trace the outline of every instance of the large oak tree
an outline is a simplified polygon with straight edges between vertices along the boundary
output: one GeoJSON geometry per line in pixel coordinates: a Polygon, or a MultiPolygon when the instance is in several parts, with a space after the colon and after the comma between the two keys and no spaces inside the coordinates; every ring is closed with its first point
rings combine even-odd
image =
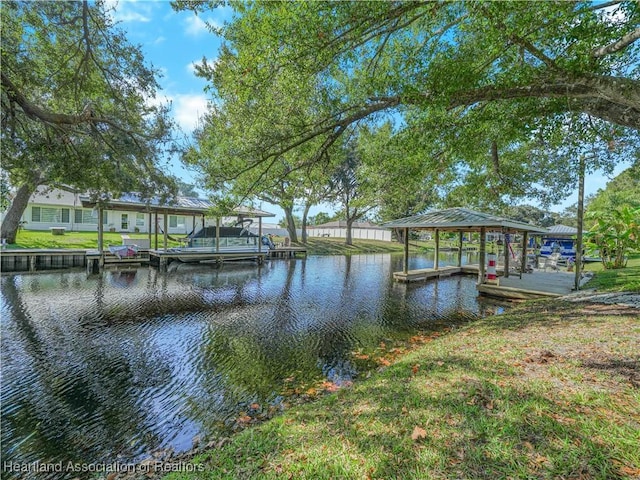
{"type": "Polygon", "coordinates": [[[172,194],[173,182],[159,167],[159,160],[166,148],[171,148],[171,124],[166,107],[155,102],[157,72],[145,64],[140,49],[130,44],[122,31],[118,29],[103,2],[84,1],[56,2],[2,2],[2,109],[1,114],[2,168],[10,183],[16,188],[2,225],[2,237],[14,243],[18,223],[31,195],[39,185],[64,185],[98,194],[116,194],[126,191],[137,191],[147,196],[172,194]]]}
{"type": "MultiPolygon", "coordinates": [[[[640,125],[639,40],[640,9],[636,1],[614,1],[597,4],[590,2],[266,2],[231,2],[238,14],[221,31],[225,42],[220,57],[199,72],[210,81],[216,112],[225,112],[225,120],[237,130],[239,141],[231,153],[243,170],[258,169],[264,176],[278,158],[305,148],[304,164],[321,163],[338,139],[364,122],[378,126],[383,118],[395,119],[397,136],[414,158],[420,156],[438,175],[437,193],[453,202],[484,206],[498,202],[506,204],[523,197],[537,196],[546,204],[564,197],[575,186],[578,158],[588,157],[587,169],[611,168],[620,158],[638,151],[640,125]],[[312,108],[302,117],[290,113],[300,99],[312,99],[312,108]],[[287,79],[285,91],[278,79],[287,79]]],[[[177,7],[201,10],[215,7],[217,2],[174,2],[177,7]]],[[[403,158],[392,164],[380,164],[381,174],[405,168],[403,158]]]]}

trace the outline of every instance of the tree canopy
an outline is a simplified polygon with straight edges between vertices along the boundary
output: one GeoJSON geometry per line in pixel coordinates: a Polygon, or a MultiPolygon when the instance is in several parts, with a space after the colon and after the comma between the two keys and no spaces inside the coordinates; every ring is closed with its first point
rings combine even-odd
{"type": "MultiPolygon", "coordinates": [[[[294,170],[324,162],[337,140],[365,123],[376,126],[389,119],[407,155],[395,161],[395,168],[411,170],[412,158],[419,158],[437,174],[436,192],[445,202],[478,206],[536,196],[548,204],[566,196],[575,184],[577,158],[588,157],[587,170],[612,169],[614,164],[638,151],[640,124],[639,40],[640,8],[634,1],[590,2],[258,2],[231,2],[238,15],[221,30],[225,42],[217,62],[204,62],[198,73],[209,81],[216,114],[224,118],[225,130],[235,129],[237,140],[227,154],[246,170],[258,168],[262,176],[284,155],[296,158],[294,170]]],[[[179,7],[200,10],[215,7],[215,2],[180,2],[179,7]]]]}
{"type": "Polygon", "coordinates": [[[157,72],[145,65],[141,51],[127,41],[124,33],[116,27],[103,2],[86,1],[26,2],[7,1],[2,3],[2,100],[1,135],[4,169],[17,190],[2,226],[2,236],[13,240],[17,223],[31,194],[39,184],[65,185],[85,191],[116,194],[126,191],[137,191],[146,196],[173,194],[173,182],[158,165],[164,150],[171,147],[171,124],[166,107],[156,102],[157,72]]]}
{"type": "MultiPolygon", "coordinates": [[[[588,200],[587,212],[608,212],[625,207],[631,207],[640,208],[640,158],[634,164],[607,183],[605,189],[600,189],[593,197],[588,200]]],[[[637,220],[640,224],[640,219],[637,220]]]]}

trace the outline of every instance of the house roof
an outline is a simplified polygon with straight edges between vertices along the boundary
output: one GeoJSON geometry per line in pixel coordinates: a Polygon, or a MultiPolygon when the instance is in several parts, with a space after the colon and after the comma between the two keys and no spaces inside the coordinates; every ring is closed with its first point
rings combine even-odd
{"type": "MultiPolygon", "coordinates": [[[[308,227],[311,228],[317,228],[321,229],[326,228],[347,228],[347,222],[343,220],[338,221],[333,221],[322,224],[308,227]]],[[[352,228],[368,229],[385,230],[385,228],[370,222],[355,222],[352,224],[352,228]]]]}
{"type": "MultiPolygon", "coordinates": [[[[157,196],[149,199],[144,199],[139,195],[135,193],[127,193],[116,199],[107,199],[102,201],[103,208],[110,210],[122,210],[179,214],[202,214],[207,212],[216,205],[210,200],[193,197],[188,197],[178,196],[163,204],[157,196]]],[[[229,213],[241,216],[254,217],[275,217],[275,214],[242,206],[235,209],[229,213]]],[[[81,196],[79,197],[84,208],[95,208],[97,204],[97,200],[93,200],[88,196],[81,196]]]]}
{"type": "Polygon", "coordinates": [[[549,234],[566,236],[577,235],[578,231],[577,228],[560,224],[548,227],[548,232],[549,234]]]}
{"type": "Polygon", "coordinates": [[[475,211],[463,208],[450,208],[442,210],[436,210],[383,223],[381,226],[391,228],[405,228],[418,229],[460,231],[477,231],[484,227],[488,229],[498,229],[505,232],[525,231],[536,233],[547,233],[545,228],[520,222],[506,218],[475,211]]]}

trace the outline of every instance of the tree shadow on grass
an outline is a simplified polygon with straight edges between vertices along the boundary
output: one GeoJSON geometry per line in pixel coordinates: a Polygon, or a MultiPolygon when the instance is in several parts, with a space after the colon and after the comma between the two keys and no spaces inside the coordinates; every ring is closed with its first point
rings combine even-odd
{"type": "Polygon", "coordinates": [[[471,359],[455,355],[433,356],[415,373],[409,361],[401,361],[370,381],[298,409],[283,420],[266,424],[233,440],[223,451],[212,453],[206,461],[212,469],[207,478],[310,478],[319,479],[400,478],[404,479],[447,478],[495,479],[500,478],[575,478],[608,479],[625,478],[624,468],[633,468],[635,454],[631,450],[635,433],[632,424],[620,425],[605,416],[591,415],[598,405],[571,403],[550,393],[541,386],[528,383],[514,374],[495,378],[496,362],[489,359],[471,359]]]}
{"type": "Polygon", "coordinates": [[[518,330],[534,326],[561,327],[598,324],[607,322],[610,316],[637,318],[640,312],[637,308],[620,305],[608,305],[593,303],[581,304],[555,299],[550,300],[546,299],[528,302],[515,307],[503,315],[497,315],[483,319],[484,327],[494,330],[518,330]]]}
{"type": "Polygon", "coordinates": [[[355,417],[346,409],[335,414],[344,420],[335,435],[347,438],[359,456],[369,459],[374,471],[372,478],[551,478],[622,478],[615,462],[620,460],[620,452],[614,451],[615,433],[607,440],[596,439],[592,434],[592,430],[607,431],[606,421],[576,414],[575,408],[521,383],[511,381],[509,386],[500,386],[490,376],[495,362],[470,360],[463,357],[448,356],[434,360],[428,373],[408,380],[376,385],[366,388],[373,407],[355,417]],[[425,437],[411,438],[414,427],[422,428],[426,433],[425,437]],[[364,431],[362,425],[383,424],[373,433],[364,431]],[[432,388],[428,386],[433,376],[443,382],[432,388]]]}

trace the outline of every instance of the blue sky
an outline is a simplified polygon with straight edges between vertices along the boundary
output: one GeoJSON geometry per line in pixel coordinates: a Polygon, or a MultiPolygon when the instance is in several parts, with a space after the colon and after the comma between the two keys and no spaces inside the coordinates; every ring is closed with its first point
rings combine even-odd
{"type": "MultiPolygon", "coordinates": [[[[169,1],[131,0],[114,0],[107,3],[114,8],[113,15],[132,43],[140,46],[148,63],[161,72],[159,100],[163,102],[171,102],[173,115],[178,125],[189,135],[197,125],[198,119],[207,110],[207,96],[204,91],[207,82],[195,76],[194,65],[202,61],[203,56],[212,61],[217,57],[220,39],[208,30],[207,23],[216,26],[221,26],[225,20],[231,17],[232,11],[228,8],[217,9],[215,13],[196,16],[193,12],[175,12],[171,7],[169,1]]],[[[190,182],[195,180],[192,174],[181,167],[179,163],[173,162],[177,174],[190,182]]]]}
{"type": "MultiPolygon", "coordinates": [[[[203,91],[207,84],[194,74],[194,65],[206,57],[208,61],[213,61],[217,58],[220,39],[207,29],[207,24],[219,27],[232,18],[232,11],[229,7],[219,8],[214,11],[198,16],[191,12],[176,12],[172,9],[168,0],[108,0],[107,3],[114,8],[113,15],[132,43],[140,45],[147,61],[163,73],[159,80],[162,90],[159,94],[161,100],[171,102],[173,115],[176,121],[187,135],[191,133],[198,123],[198,119],[207,109],[207,94],[203,91]]],[[[586,195],[594,193],[600,188],[604,188],[609,178],[597,172],[588,176],[585,187],[586,195]]],[[[182,167],[178,159],[173,159],[172,164],[173,173],[188,183],[197,183],[196,175],[182,167]]],[[[560,211],[577,201],[577,186],[576,191],[559,205],[550,209],[560,211]]],[[[276,214],[278,220],[284,215],[281,209],[267,204],[261,207],[276,214]]],[[[330,207],[325,205],[311,211],[312,215],[320,211],[329,211],[330,207]]],[[[615,175],[619,173],[630,165],[616,167],[615,175]]],[[[527,203],[538,204],[534,201],[527,203]]]]}

